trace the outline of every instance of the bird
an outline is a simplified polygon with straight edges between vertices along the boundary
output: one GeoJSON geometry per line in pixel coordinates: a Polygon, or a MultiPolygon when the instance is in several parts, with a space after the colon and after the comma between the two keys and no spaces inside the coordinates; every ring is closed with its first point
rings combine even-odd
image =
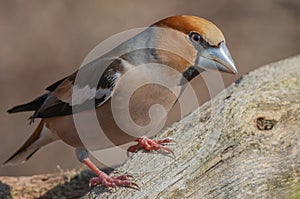
{"type": "Polygon", "coordinates": [[[8,110],[9,113],[25,112],[29,111],[34,112],[29,119],[32,124],[36,119],[40,120],[35,130],[25,143],[9,158],[5,161],[3,165],[14,165],[23,163],[42,147],[57,140],[61,140],[74,148],[78,160],[86,165],[98,176],[90,179],[90,185],[94,186],[100,184],[107,188],[114,188],[120,186],[135,188],[139,186],[130,180],[130,175],[110,176],[99,169],[89,158],[89,149],[103,149],[124,144],[136,140],[136,145],[129,147],[127,151],[134,152],[141,149],[158,151],[162,150],[172,154],[174,152],[163,144],[175,141],[169,138],[158,140],[151,139],[152,133],[159,131],[166,115],[162,108],[167,112],[174,106],[189,82],[204,71],[218,72],[218,71],[237,75],[237,69],[227,47],[223,33],[214,23],[201,17],[188,15],[177,15],[168,17],[155,22],[144,30],[128,39],[109,51],[89,62],[71,74],[55,82],[45,89],[45,93],[31,101],[14,107],[8,110]],[[97,140],[91,135],[97,130],[84,126],[82,133],[77,129],[76,117],[90,113],[99,124],[103,137],[97,140]],[[89,139],[91,147],[83,141],[83,137],[89,139]],[[160,104],[158,108],[153,107],[154,104],[160,104]]]}

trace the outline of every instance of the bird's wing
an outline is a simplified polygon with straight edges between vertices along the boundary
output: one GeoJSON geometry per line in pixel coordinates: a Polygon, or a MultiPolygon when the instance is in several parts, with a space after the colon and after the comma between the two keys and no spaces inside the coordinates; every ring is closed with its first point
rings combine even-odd
{"type": "Polygon", "coordinates": [[[120,61],[116,59],[115,61],[107,60],[106,61],[98,60],[94,61],[83,67],[69,76],[62,79],[53,84],[46,89],[50,91],[44,102],[40,107],[34,114],[32,119],[37,117],[46,118],[58,116],[67,115],[86,110],[95,108],[100,106],[108,100],[111,96],[113,92],[116,83],[121,74],[120,73],[120,61]]]}
{"type": "Polygon", "coordinates": [[[54,91],[62,82],[68,78],[69,77],[65,77],[52,84],[45,89],[48,91],[54,91]]]}

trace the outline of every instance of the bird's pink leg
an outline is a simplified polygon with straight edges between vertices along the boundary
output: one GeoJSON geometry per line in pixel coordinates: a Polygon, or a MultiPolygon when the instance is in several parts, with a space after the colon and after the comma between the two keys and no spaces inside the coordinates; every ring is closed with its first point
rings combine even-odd
{"type": "Polygon", "coordinates": [[[162,145],[163,144],[167,143],[176,142],[172,139],[168,138],[160,140],[153,140],[149,138],[145,137],[147,136],[143,136],[134,141],[139,142],[135,145],[131,146],[127,149],[127,151],[132,152],[136,152],[137,150],[144,149],[148,151],[154,150],[155,151],[162,150],[172,154],[173,156],[174,154],[174,153],[171,149],[167,147],[162,145]]]}
{"type": "Polygon", "coordinates": [[[137,184],[130,181],[129,182],[130,175],[113,176],[109,176],[105,173],[96,167],[94,163],[88,158],[84,158],[82,162],[88,166],[98,177],[91,178],[90,181],[90,187],[92,187],[96,185],[101,184],[105,187],[110,188],[114,188],[118,186],[123,186],[130,187],[135,189],[139,189],[139,187],[137,184]]]}

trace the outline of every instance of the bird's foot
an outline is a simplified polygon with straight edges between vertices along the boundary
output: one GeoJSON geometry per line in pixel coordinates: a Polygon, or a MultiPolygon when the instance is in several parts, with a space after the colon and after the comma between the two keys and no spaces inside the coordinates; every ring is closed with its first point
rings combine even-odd
{"type": "Polygon", "coordinates": [[[175,142],[174,140],[169,138],[158,140],[153,140],[144,136],[143,136],[134,141],[139,142],[135,145],[131,146],[127,149],[127,151],[132,152],[136,152],[137,150],[144,149],[148,151],[154,150],[155,151],[162,150],[167,152],[175,156],[173,151],[169,148],[163,145],[163,144],[175,142]]]}
{"type": "Polygon", "coordinates": [[[139,186],[135,183],[130,181],[129,179],[133,177],[129,175],[111,176],[109,176],[106,174],[102,172],[99,175],[98,173],[98,177],[94,177],[90,179],[89,186],[92,187],[97,186],[95,185],[102,184],[104,187],[109,188],[115,188],[118,186],[123,186],[128,187],[139,190],[139,186]]]}
{"type": "Polygon", "coordinates": [[[139,186],[135,183],[130,181],[131,175],[111,176],[108,175],[96,167],[96,165],[92,163],[92,162],[88,157],[84,157],[82,161],[85,164],[98,176],[90,179],[89,186],[92,187],[97,186],[95,185],[102,184],[104,187],[109,188],[115,188],[119,186],[124,186],[139,190],[139,186]]]}

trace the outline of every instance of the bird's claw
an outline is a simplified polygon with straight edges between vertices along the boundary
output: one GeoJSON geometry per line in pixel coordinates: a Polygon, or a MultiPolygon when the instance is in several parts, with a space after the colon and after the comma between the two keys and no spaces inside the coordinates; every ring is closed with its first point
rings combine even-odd
{"type": "Polygon", "coordinates": [[[172,138],[164,138],[166,139],[157,140],[156,142],[159,144],[163,144],[174,143],[178,143],[172,138]]]}
{"type": "Polygon", "coordinates": [[[143,136],[134,141],[139,142],[135,145],[131,146],[126,150],[129,152],[136,152],[137,150],[144,149],[148,151],[154,150],[155,151],[162,150],[167,152],[171,154],[175,157],[175,155],[173,151],[169,148],[165,146],[163,146],[163,144],[175,142],[176,143],[174,139],[169,138],[158,140],[152,140],[144,136],[143,136]]]}
{"type": "Polygon", "coordinates": [[[128,187],[139,191],[140,191],[140,188],[138,184],[133,182],[132,182],[130,187],[128,187]]]}
{"type": "Polygon", "coordinates": [[[109,188],[115,188],[118,186],[123,186],[131,188],[138,190],[140,190],[140,189],[137,183],[133,182],[132,183],[129,179],[134,177],[130,175],[122,175],[120,176],[103,176],[95,177],[91,178],[89,183],[89,187],[92,188],[99,184],[102,184],[104,187],[109,188]]]}

